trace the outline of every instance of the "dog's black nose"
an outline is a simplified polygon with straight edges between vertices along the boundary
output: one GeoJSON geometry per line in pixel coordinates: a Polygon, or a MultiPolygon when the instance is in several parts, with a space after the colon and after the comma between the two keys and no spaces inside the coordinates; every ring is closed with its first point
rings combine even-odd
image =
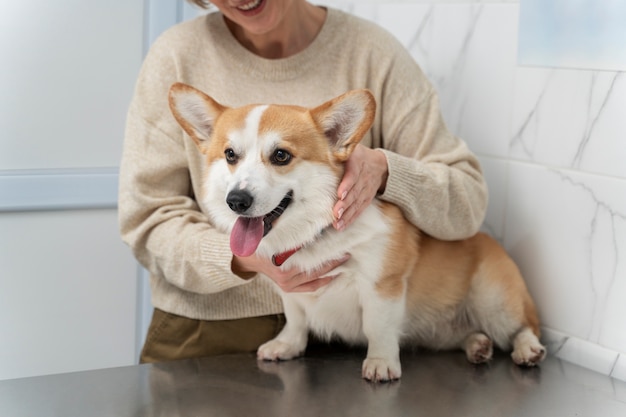
{"type": "Polygon", "coordinates": [[[249,192],[240,190],[234,190],[229,192],[227,196],[226,201],[231,210],[237,213],[242,214],[246,212],[252,205],[254,200],[252,196],[249,192]]]}

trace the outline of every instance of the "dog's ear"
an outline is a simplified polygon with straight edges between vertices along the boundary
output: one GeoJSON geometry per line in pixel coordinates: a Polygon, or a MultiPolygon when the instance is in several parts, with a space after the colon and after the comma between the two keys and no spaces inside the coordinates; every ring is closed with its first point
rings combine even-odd
{"type": "Polygon", "coordinates": [[[371,92],[367,90],[352,90],[321,105],[311,110],[312,117],[321,128],[331,144],[335,157],[340,161],[345,161],[369,129],[374,121],[376,106],[375,100],[371,92]]]}
{"type": "Polygon", "coordinates": [[[183,129],[196,143],[201,150],[204,150],[212,134],[215,121],[226,108],[201,91],[182,83],[176,83],[171,86],[169,93],[169,105],[173,115],[183,129]]]}

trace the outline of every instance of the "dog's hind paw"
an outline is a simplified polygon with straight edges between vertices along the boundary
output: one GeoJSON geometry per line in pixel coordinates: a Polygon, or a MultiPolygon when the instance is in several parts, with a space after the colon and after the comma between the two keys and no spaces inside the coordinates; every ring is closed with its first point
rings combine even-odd
{"type": "Polygon", "coordinates": [[[488,362],[493,357],[493,343],[489,337],[482,333],[473,333],[465,339],[464,346],[468,361],[475,364],[480,364],[488,362]]]}
{"type": "Polygon", "coordinates": [[[363,363],[362,370],[362,375],[364,379],[374,382],[386,382],[400,379],[401,375],[401,367],[399,359],[370,358],[366,358],[363,363]]]}
{"type": "Polygon", "coordinates": [[[521,366],[525,366],[530,367],[535,366],[545,358],[546,354],[546,348],[540,344],[535,345],[528,345],[517,349],[512,352],[511,356],[515,364],[521,366]]]}
{"type": "Polygon", "coordinates": [[[530,329],[526,328],[519,332],[515,337],[513,343],[514,348],[511,356],[515,364],[522,366],[526,366],[530,367],[535,366],[545,358],[547,351],[545,347],[540,342],[536,336],[530,329]]]}
{"type": "Polygon", "coordinates": [[[260,360],[270,361],[289,360],[301,355],[304,349],[289,343],[274,339],[260,346],[257,351],[257,358],[260,360]]]}

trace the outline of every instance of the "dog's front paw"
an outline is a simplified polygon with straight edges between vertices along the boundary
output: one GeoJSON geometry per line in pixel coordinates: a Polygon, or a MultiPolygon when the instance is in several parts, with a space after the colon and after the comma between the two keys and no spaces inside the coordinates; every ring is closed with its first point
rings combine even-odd
{"type": "Polygon", "coordinates": [[[369,357],[364,360],[362,368],[362,375],[365,380],[376,382],[386,382],[400,379],[401,375],[401,367],[399,359],[369,358],[369,357]]]}
{"type": "Polygon", "coordinates": [[[274,339],[260,346],[257,351],[257,358],[261,360],[271,361],[286,360],[292,359],[301,355],[304,349],[294,344],[274,339]]]}

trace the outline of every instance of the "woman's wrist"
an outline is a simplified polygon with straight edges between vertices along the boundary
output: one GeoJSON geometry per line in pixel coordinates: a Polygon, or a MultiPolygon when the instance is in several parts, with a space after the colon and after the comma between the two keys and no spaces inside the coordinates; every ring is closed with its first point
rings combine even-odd
{"type": "Polygon", "coordinates": [[[231,271],[236,275],[245,280],[251,279],[255,277],[257,273],[249,264],[249,258],[243,258],[233,255],[231,263],[231,271]]]}
{"type": "Polygon", "coordinates": [[[387,157],[383,151],[379,149],[375,149],[379,155],[377,165],[381,171],[380,180],[380,185],[377,191],[377,195],[382,195],[385,191],[389,174],[387,157]]]}

